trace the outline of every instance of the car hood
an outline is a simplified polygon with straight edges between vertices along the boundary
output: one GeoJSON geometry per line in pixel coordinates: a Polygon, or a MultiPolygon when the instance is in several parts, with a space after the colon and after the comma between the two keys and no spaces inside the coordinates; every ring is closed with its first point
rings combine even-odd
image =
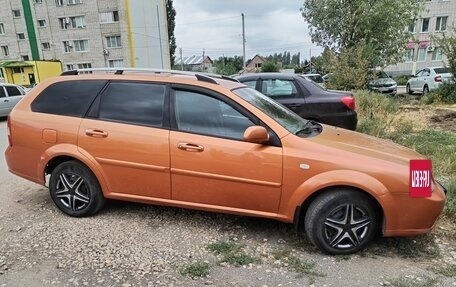
{"type": "Polygon", "coordinates": [[[379,78],[377,79],[372,80],[367,83],[371,86],[382,86],[387,84],[388,85],[395,85],[396,83],[393,79],[389,78],[379,78]]]}
{"type": "Polygon", "coordinates": [[[381,139],[356,132],[331,126],[323,125],[323,130],[321,134],[311,138],[312,141],[340,150],[342,150],[360,155],[392,162],[403,165],[408,165],[411,158],[412,159],[421,159],[426,158],[413,150],[397,144],[391,141],[381,139]]]}

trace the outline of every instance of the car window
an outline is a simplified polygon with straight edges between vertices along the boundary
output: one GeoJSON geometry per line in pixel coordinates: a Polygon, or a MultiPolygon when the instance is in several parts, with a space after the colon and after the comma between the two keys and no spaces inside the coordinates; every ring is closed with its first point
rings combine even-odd
{"type": "Polygon", "coordinates": [[[6,97],[6,94],[3,87],[1,85],[0,88],[0,98],[5,97],[6,97]]]}
{"type": "Polygon", "coordinates": [[[5,86],[6,89],[9,96],[18,96],[22,95],[21,91],[16,87],[12,86],[5,86]]]}
{"type": "Polygon", "coordinates": [[[256,80],[250,80],[252,81],[248,81],[242,82],[242,83],[250,87],[255,89],[256,85],[256,80]]]}
{"type": "Polygon", "coordinates": [[[218,99],[196,92],[175,90],[175,112],[176,122],[178,130],[188,132],[241,140],[246,129],[254,124],[251,120],[226,103],[218,99]]]}
{"type": "Polygon", "coordinates": [[[447,68],[435,68],[434,70],[436,74],[439,74],[450,73],[450,70],[447,68]]]}
{"type": "Polygon", "coordinates": [[[306,77],[317,83],[322,83],[324,82],[323,78],[319,75],[305,75],[305,77],[306,77]]]}
{"type": "Polygon", "coordinates": [[[425,70],[422,70],[416,73],[416,77],[421,77],[423,75],[423,71],[425,70]]]}
{"type": "Polygon", "coordinates": [[[101,119],[117,121],[129,123],[149,125],[161,127],[163,124],[163,117],[164,103],[166,87],[163,85],[133,82],[112,82],[103,93],[101,97],[98,117],[101,119]]]}
{"type": "Polygon", "coordinates": [[[280,98],[295,97],[297,93],[297,90],[295,85],[292,80],[271,79],[267,79],[269,80],[264,80],[262,81],[262,85],[261,92],[266,95],[272,98],[280,98]]]}
{"type": "Polygon", "coordinates": [[[422,75],[423,76],[429,76],[430,74],[430,70],[428,69],[424,69],[422,75]]]}
{"type": "Polygon", "coordinates": [[[107,81],[103,80],[74,80],[70,81],[65,81],[56,83],[49,86],[32,102],[31,107],[32,111],[37,112],[79,117],[83,117],[86,113],[91,104],[100,91],[105,86],[107,81]]]}

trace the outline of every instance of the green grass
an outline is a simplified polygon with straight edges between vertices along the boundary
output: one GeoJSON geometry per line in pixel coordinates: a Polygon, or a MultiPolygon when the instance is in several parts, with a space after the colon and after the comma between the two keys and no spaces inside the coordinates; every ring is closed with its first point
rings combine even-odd
{"type": "Polygon", "coordinates": [[[222,258],[221,262],[225,262],[231,265],[236,266],[240,266],[247,265],[253,263],[259,262],[259,259],[250,255],[246,253],[243,246],[245,245],[230,241],[220,241],[214,243],[208,244],[206,248],[208,250],[216,255],[220,255],[222,258]]]}
{"type": "Polygon", "coordinates": [[[428,269],[432,271],[432,272],[443,275],[447,277],[452,277],[456,278],[456,264],[447,264],[449,265],[445,265],[433,266],[428,269]]]}
{"type": "Polygon", "coordinates": [[[290,270],[296,272],[300,276],[308,276],[311,285],[315,282],[315,278],[318,277],[325,276],[325,275],[314,270],[315,266],[315,262],[305,261],[300,259],[292,254],[290,250],[286,249],[281,249],[283,250],[278,250],[273,252],[273,256],[275,260],[279,260],[282,266],[286,266],[290,270]]]}
{"type": "Polygon", "coordinates": [[[436,286],[439,282],[437,279],[428,277],[424,277],[424,278],[420,280],[416,279],[407,278],[401,277],[403,278],[398,278],[391,280],[391,284],[394,286],[399,287],[431,287],[436,286]]]}
{"type": "Polygon", "coordinates": [[[193,262],[181,267],[179,270],[179,272],[181,275],[193,278],[200,277],[205,277],[209,275],[210,269],[210,264],[205,262],[193,262]]]}

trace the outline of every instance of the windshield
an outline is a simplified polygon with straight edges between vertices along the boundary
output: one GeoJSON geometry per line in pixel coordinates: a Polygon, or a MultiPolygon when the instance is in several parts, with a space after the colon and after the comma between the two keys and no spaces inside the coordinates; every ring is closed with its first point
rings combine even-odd
{"type": "Polygon", "coordinates": [[[259,92],[251,88],[247,87],[244,87],[233,90],[234,93],[254,106],[259,109],[273,119],[283,127],[293,134],[297,134],[308,126],[308,121],[300,117],[280,104],[271,99],[259,92]]]}

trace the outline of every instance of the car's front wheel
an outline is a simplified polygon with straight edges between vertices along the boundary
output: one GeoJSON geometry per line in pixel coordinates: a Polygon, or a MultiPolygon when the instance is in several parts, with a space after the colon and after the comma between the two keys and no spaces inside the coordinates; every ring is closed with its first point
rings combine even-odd
{"type": "Polygon", "coordinates": [[[326,192],[320,195],[312,202],[307,211],[305,218],[305,230],[308,237],[313,244],[321,250],[327,253],[337,255],[354,253],[365,247],[376,235],[378,230],[380,218],[379,213],[374,202],[367,196],[357,191],[346,189],[339,189],[326,192]]]}
{"type": "Polygon", "coordinates": [[[412,95],[413,93],[413,92],[410,88],[410,84],[407,84],[406,86],[406,90],[407,94],[412,95]]]}
{"type": "Polygon", "coordinates": [[[49,183],[49,189],[52,200],[60,210],[68,215],[76,217],[81,217],[93,215],[102,208],[105,202],[100,186],[94,174],[83,164],[77,161],[68,161],[60,164],[52,171],[49,183]]]}
{"type": "Polygon", "coordinates": [[[423,93],[422,94],[423,96],[427,96],[429,93],[429,88],[426,84],[423,88],[423,93]]]}

